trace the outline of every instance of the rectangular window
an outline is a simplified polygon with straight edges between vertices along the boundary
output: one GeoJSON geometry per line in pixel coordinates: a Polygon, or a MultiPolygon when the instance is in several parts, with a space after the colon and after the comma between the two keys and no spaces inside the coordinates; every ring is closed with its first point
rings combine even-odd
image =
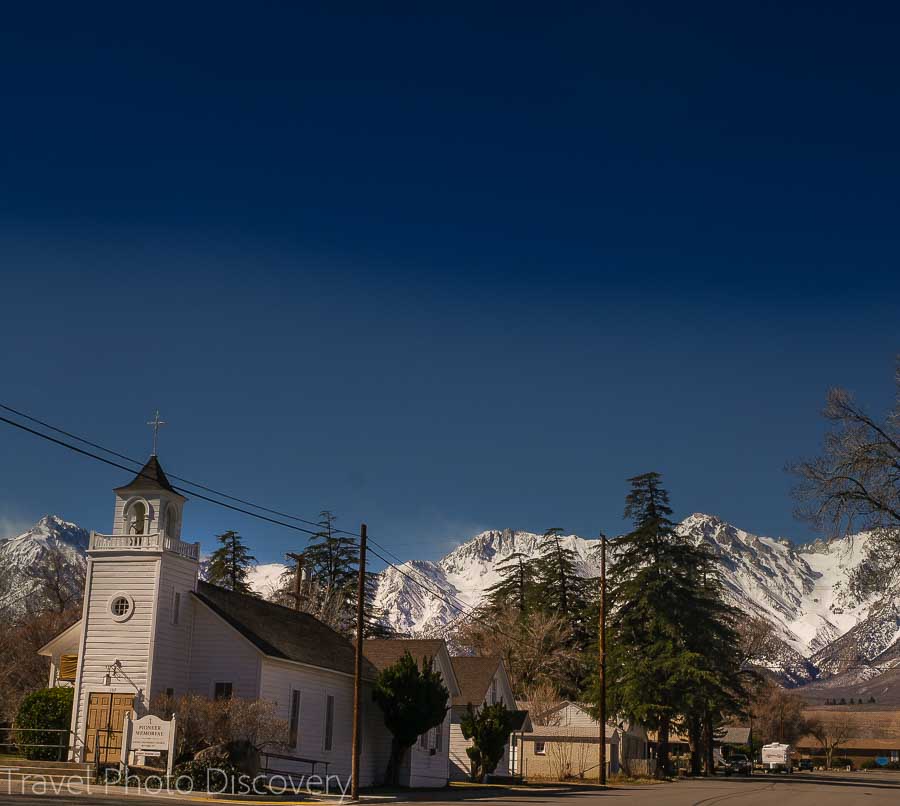
{"type": "Polygon", "coordinates": [[[299,735],[299,722],[300,716],[301,694],[301,690],[293,690],[291,696],[289,745],[294,748],[298,747],[299,735]]]}
{"type": "Polygon", "coordinates": [[[428,732],[424,732],[426,733],[421,734],[419,738],[419,744],[421,749],[427,749],[428,743],[428,732]]]}
{"type": "Polygon", "coordinates": [[[333,746],[334,710],[334,697],[331,695],[327,695],[325,705],[324,747],[324,751],[331,751],[333,746]]]}
{"type": "Polygon", "coordinates": [[[434,746],[435,750],[439,752],[442,751],[443,743],[443,725],[438,725],[435,729],[435,737],[434,746]]]}
{"type": "Polygon", "coordinates": [[[217,700],[230,699],[232,696],[232,682],[216,682],[214,686],[214,699],[217,700]]]}
{"type": "Polygon", "coordinates": [[[535,755],[546,755],[545,743],[536,741],[534,744],[534,749],[535,755]]]}
{"type": "Polygon", "coordinates": [[[181,599],[180,592],[176,591],[173,594],[172,606],[171,621],[172,625],[178,625],[180,618],[180,603],[181,599]]]}

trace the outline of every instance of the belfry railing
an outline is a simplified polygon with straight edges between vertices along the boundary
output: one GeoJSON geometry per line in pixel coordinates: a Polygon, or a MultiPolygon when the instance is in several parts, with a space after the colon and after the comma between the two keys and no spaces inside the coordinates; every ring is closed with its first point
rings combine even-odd
{"type": "Polygon", "coordinates": [[[200,543],[188,543],[161,533],[108,535],[91,532],[89,546],[89,551],[116,551],[129,550],[168,551],[193,560],[199,560],[200,543]]]}

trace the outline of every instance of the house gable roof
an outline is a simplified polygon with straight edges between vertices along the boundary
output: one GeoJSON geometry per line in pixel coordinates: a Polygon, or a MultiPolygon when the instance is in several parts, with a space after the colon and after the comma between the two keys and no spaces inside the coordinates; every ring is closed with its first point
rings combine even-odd
{"type": "Polygon", "coordinates": [[[77,646],[80,640],[82,624],[83,619],[79,619],[61,632],[52,638],[44,645],[37,650],[37,654],[43,656],[53,656],[59,650],[71,647],[77,650],[77,646]]]}
{"type": "MultiPolygon", "coordinates": [[[[200,580],[194,596],[254,645],[265,655],[272,658],[296,662],[353,675],[355,668],[355,651],[352,643],[328,626],[311,615],[272,603],[251,595],[234,592],[200,580]]],[[[373,680],[377,675],[377,669],[364,658],[363,677],[373,680]]]]}
{"type": "Polygon", "coordinates": [[[366,658],[380,671],[396,663],[408,652],[421,667],[422,660],[435,658],[446,647],[441,639],[368,639],[363,642],[363,651],[366,658]]]}
{"type": "Polygon", "coordinates": [[[380,671],[398,661],[408,652],[421,668],[427,659],[442,666],[451,698],[458,696],[459,686],[445,642],[440,639],[366,639],[363,644],[363,652],[366,658],[380,671]]]}
{"type": "Polygon", "coordinates": [[[162,490],[179,495],[171,485],[156,455],[151,455],[148,460],[132,481],[125,485],[114,489],[115,493],[124,493],[135,491],[162,490]]]}
{"type": "Polygon", "coordinates": [[[495,656],[477,657],[456,656],[451,658],[451,662],[460,687],[460,695],[453,698],[453,706],[466,706],[470,703],[474,706],[480,705],[484,700],[500,664],[500,658],[495,656]]]}

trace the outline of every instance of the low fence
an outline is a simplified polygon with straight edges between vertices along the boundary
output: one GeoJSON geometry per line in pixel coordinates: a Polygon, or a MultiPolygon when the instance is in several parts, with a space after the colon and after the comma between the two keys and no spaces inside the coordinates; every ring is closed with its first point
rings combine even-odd
{"type": "Polygon", "coordinates": [[[0,728],[0,753],[8,755],[21,755],[30,759],[54,761],[66,761],[69,756],[69,751],[75,747],[75,736],[70,729],[31,728],[12,727],[0,728]]]}

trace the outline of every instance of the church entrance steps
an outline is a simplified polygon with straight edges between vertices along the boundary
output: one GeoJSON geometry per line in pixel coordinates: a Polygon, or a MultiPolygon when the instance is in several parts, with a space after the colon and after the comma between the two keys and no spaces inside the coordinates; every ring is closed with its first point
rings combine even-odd
{"type": "Polygon", "coordinates": [[[44,781],[55,786],[69,784],[81,784],[95,781],[96,772],[93,765],[75,762],[58,762],[43,760],[38,760],[7,758],[0,762],[0,779],[10,783],[36,782],[44,781]]]}

